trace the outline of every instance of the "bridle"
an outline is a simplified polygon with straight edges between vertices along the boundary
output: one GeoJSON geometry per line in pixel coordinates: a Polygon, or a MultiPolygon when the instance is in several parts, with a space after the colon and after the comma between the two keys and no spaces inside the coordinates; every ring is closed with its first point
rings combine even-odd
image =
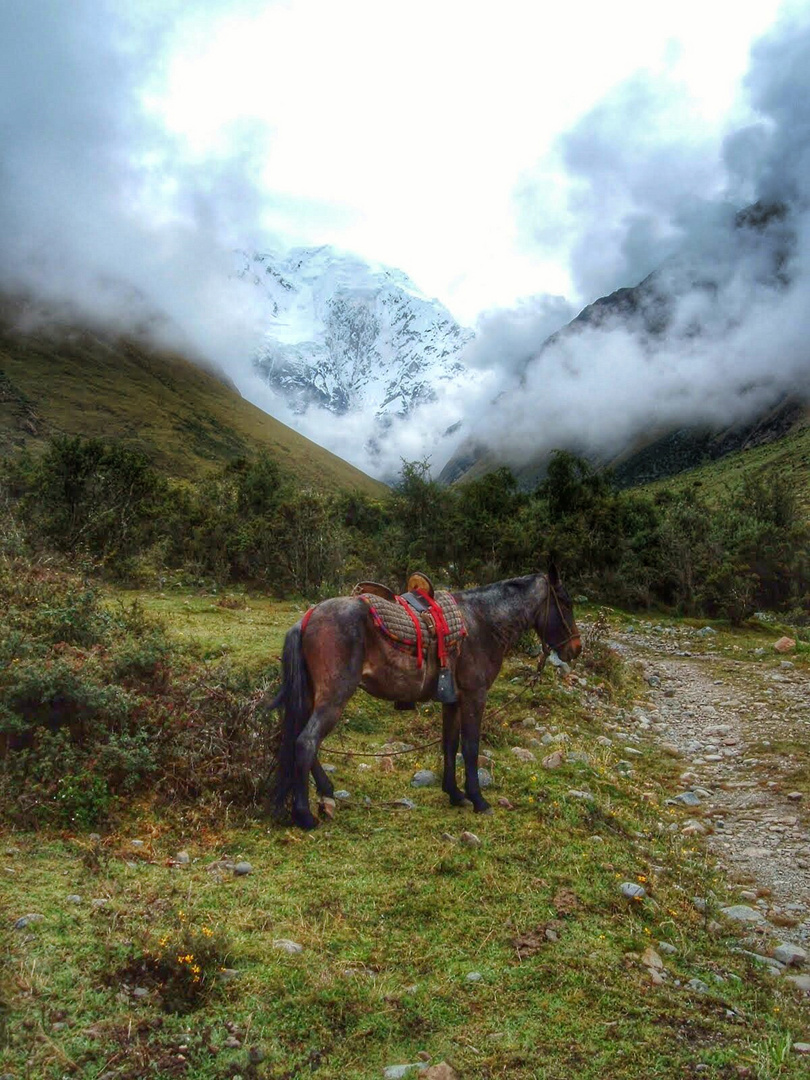
{"type": "Polygon", "coordinates": [[[542,631],[540,635],[544,662],[552,651],[557,651],[564,645],[580,636],[575,625],[573,627],[566,617],[557,592],[547,574],[547,591],[542,631]],[[551,608],[551,602],[552,597],[561,620],[569,635],[552,646],[548,641],[547,637],[551,608]]]}

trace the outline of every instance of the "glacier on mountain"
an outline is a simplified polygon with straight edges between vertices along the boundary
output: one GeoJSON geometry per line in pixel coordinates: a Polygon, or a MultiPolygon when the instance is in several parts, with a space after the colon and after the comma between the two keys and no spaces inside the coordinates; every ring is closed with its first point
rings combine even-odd
{"type": "Polygon", "coordinates": [[[293,249],[283,254],[240,252],[239,277],[260,289],[267,302],[268,326],[254,363],[262,378],[285,399],[295,413],[302,414],[317,406],[339,416],[349,413],[369,416],[368,439],[371,447],[396,418],[406,417],[420,406],[435,399],[443,384],[454,382],[466,374],[458,356],[474,335],[472,331],[459,325],[439,302],[425,297],[405,274],[325,247],[293,249]]]}

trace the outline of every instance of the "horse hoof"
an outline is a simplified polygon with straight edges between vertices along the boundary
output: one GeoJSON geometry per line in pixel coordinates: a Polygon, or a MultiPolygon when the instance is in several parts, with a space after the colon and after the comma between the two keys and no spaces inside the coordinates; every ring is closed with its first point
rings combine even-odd
{"type": "Polygon", "coordinates": [[[318,826],[318,822],[314,815],[308,811],[305,813],[302,812],[293,814],[293,821],[295,825],[304,830],[310,830],[314,829],[318,826]]]}
{"type": "Polygon", "coordinates": [[[451,806],[463,808],[472,805],[469,799],[461,793],[453,794],[448,795],[451,806]]]}
{"type": "Polygon", "coordinates": [[[475,814],[490,815],[494,813],[492,806],[484,801],[473,802],[475,814]]]}

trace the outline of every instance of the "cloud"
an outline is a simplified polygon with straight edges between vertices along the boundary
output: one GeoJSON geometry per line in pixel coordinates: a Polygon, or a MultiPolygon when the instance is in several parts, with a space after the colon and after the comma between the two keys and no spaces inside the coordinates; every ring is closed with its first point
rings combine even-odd
{"type": "MultiPolygon", "coordinates": [[[[634,75],[560,140],[560,155],[574,182],[574,193],[565,209],[573,238],[570,244],[572,276],[587,299],[649,277],[642,288],[618,296],[546,343],[522,339],[515,349],[513,326],[522,324],[526,307],[487,316],[486,332],[474,346],[476,367],[498,373],[496,403],[480,401],[465,430],[517,467],[561,446],[606,455],[628,446],[635,438],[685,425],[719,426],[754,415],[784,396],[810,397],[810,16],[783,21],[753,49],[746,85],[752,111],[747,123],[721,137],[704,138],[672,86],[634,75]],[[738,214],[741,202],[760,201],[753,212],[738,214]],[[500,358],[520,355],[517,366],[500,358]]],[[[522,211],[532,219],[531,191],[523,186],[522,211]]],[[[540,198],[549,192],[546,176],[539,186],[540,198]]]]}
{"type": "MultiPolygon", "coordinates": [[[[233,247],[247,235],[254,237],[263,197],[258,183],[262,132],[236,132],[218,157],[209,156],[203,168],[184,153],[147,108],[147,89],[159,80],[172,37],[182,25],[182,4],[145,2],[129,7],[106,0],[8,0],[0,6],[0,232],[0,287],[28,289],[49,300],[72,304],[86,315],[122,326],[148,322],[153,331],[183,343],[196,355],[227,368],[242,363],[260,330],[254,298],[228,277],[233,268],[233,247]]],[[[198,16],[212,16],[223,7],[214,1],[195,5],[198,16]]]]}

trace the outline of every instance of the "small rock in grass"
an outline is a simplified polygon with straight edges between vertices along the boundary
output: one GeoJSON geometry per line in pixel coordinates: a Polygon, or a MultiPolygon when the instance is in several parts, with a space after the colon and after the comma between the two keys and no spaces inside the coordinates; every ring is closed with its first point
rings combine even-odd
{"type": "Polygon", "coordinates": [[[322,766],[323,770],[328,773],[334,773],[338,767],[331,763],[323,763],[322,766]]]}
{"type": "Polygon", "coordinates": [[[561,766],[563,761],[563,756],[561,751],[556,751],[542,759],[542,765],[548,769],[555,769],[561,766]]]}
{"type": "Polygon", "coordinates": [[[667,805],[671,805],[678,804],[693,807],[700,805],[701,801],[700,797],[693,791],[685,791],[676,796],[671,799],[666,800],[667,805]]]}
{"type": "Polygon", "coordinates": [[[804,1042],[795,1042],[792,1046],[793,1051],[799,1054],[806,1055],[810,1054],[810,1043],[804,1042]]]}
{"type": "Polygon", "coordinates": [[[481,840],[477,835],[469,831],[465,831],[460,834],[459,840],[463,844],[472,847],[476,847],[481,845],[481,840]]]}
{"type": "Polygon", "coordinates": [[[641,961],[644,966],[658,970],[662,970],[664,966],[662,958],[650,945],[642,954],[641,961]]]}
{"type": "Polygon", "coordinates": [[[697,636],[706,637],[713,636],[717,634],[716,630],[709,626],[704,626],[701,630],[697,631],[697,636]]]}
{"type": "Polygon", "coordinates": [[[745,923],[758,923],[764,921],[764,917],[762,913],[746,905],[734,905],[720,909],[722,913],[726,918],[736,922],[745,923]]]}
{"type": "Polygon", "coordinates": [[[642,900],[648,895],[644,887],[634,882],[622,882],[619,887],[621,893],[625,898],[633,900],[642,900]]]}
{"type": "Polygon", "coordinates": [[[796,987],[796,988],[806,992],[810,992],[810,975],[789,975],[784,977],[784,981],[789,983],[796,987]]]}
{"type": "Polygon", "coordinates": [[[421,1072],[427,1069],[426,1063],[422,1062],[407,1064],[386,1066],[383,1070],[383,1077],[387,1080],[403,1080],[414,1072],[421,1072]]]}
{"type": "Polygon", "coordinates": [[[252,1046],[248,1052],[248,1057],[251,1064],[254,1065],[259,1064],[265,1060],[266,1054],[262,1048],[258,1046],[252,1046]]]}
{"type": "Polygon", "coordinates": [[[470,982],[477,982],[483,979],[483,974],[477,971],[473,971],[468,973],[465,977],[465,981],[470,982]]]}
{"type": "Polygon", "coordinates": [[[428,1068],[424,1075],[424,1080],[459,1080],[458,1073],[449,1065],[445,1062],[441,1062],[429,1068],[428,1068]]]}
{"type": "Polygon", "coordinates": [[[417,804],[407,797],[403,797],[394,801],[392,805],[395,807],[407,810],[412,810],[417,808],[417,804]]]}
{"type": "Polygon", "coordinates": [[[132,992],[132,996],[138,999],[142,999],[148,996],[149,992],[146,988],[140,987],[136,987],[132,992]]]}
{"type": "Polygon", "coordinates": [[[787,799],[796,802],[801,801],[803,797],[803,793],[799,791],[795,791],[787,794],[787,799]]]}
{"type": "Polygon", "coordinates": [[[173,861],[175,864],[182,865],[186,865],[190,864],[191,860],[189,853],[184,850],[175,854],[173,861]]]}
{"type": "Polygon", "coordinates": [[[575,764],[590,765],[591,760],[588,754],[574,751],[575,752],[569,752],[566,756],[566,762],[570,764],[575,764]]]}
{"type": "Polygon", "coordinates": [[[239,970],[231,968],[224,968],[218,972],[217,978],[221,982],[228,982],[241,976],[241,974],[239,970]]]}
{"type": "Polygon", "coordinates": [[[796,648],[796,641],[788,636],[783,636],[774,643],[773,647],[776,652],[782,654],[790,652],[796,648]]]}
{"type": "Polygon", "coordinates": [[[30,925],[44,920],[44,915],[37,913],[30,913],[17,919],[14,924],[14,928],[18,930],[24,929],[30,925]]]}
{"type": "Polygon", "coordinates": [[[657,944],[660,951],[667,955],[673,955],[678,952],[677,947],[666,941],[658,941],[657,944]]]}
{"type": "Polygon", "coordinates": [[[350,792],[344,789],[339,789],[334,792],[334,798],[343,801],[351,800],[351,796],[350,792]]]}
{"type": "Polygon", "coordinates": [[[137,849],[141,849],[145,846],[145,842],[141,840],[130,840],[130,846],[137,849]]]}
{"type": "Polygon", "coordinates": [[[582,800],[593,800],[593,796],[590,792],[575,789],[572,789],[567,792],[567,797],[582,800]]]}
{"type": "Polygon", "coordinates": [[[71,894],[66,897],[66,902],[76,904],[80,904],[83,902],[81,896],[77,894],[71,894]]]}
{"type": "Polygon", "coordinates": [[[482,789],[490,787],[493,782],[493,778],[491,772],[484,768],[478,768],[478,774],[479,784],[482,789]]]}
{"type": "Polygon", "coordinates": [[[240,1039],[232,1035],[224,1041],[224,1046],[229,1049],[240,1049],[242,1044],[240,1039]]]}
{"type": "Polygon", "coordinates": [[[807,958],[807,952],[802,948],[786,942],[779,945],[774,951],[774,959],[787,966],[802,967],[807,958]]]}
{"type": "Polygon", "coordinates": [[[661,680],[659,676],[655,675],[651,675],[647,677],[647,681],[648,685],[654,688],[657,688],[661,686],[661,680]]]}
{"type": "Polygon", "coordinates": [[[246,861],[240,861],[234,865],[233,872],[235,876],[245,876],[250,874],[254,871],[252,865],[246,861]]]}
{"type": "Polygon", "coordinates": [[[709,992],[709,987],[705,982],[697,978],[692,978],[686,984],[687,988],[701,994],[709,992]]]}
{"type": "Polygon", "coordinates": [[[436,773],[428,769],[422,769],[415,773],[411,781],[411,787],[430,787],[438,784],[439,779],[436,773]]]}
{"type": "Polygon", "coordinates": [[[108,906],[110,902],[109,898],[105,898],[95,898],[91,900],[91,905],[95,908],[100,909],[108,906]]]}
{"type": "Polygon", "coordinates": [[[295,955],[303,952],[303,946],[289,939],[277,939],[272,942],[273,947],[290,955],[295,955]]]}
{"type": "Polygon", "coordinates": [[[509,800],[507,797],[502,796],[498,798],[498,804],[502,809],[509,810],[513,810],[514,808],[513,804],[509,800]]]}
{"type": "Polygon", "coordinates": [[[446,842],[451,843],[456,843],[458,838],[448,832],[441,833],[441,839],[446,842]]]}
{"type": "Polygon", "coordinates": [[[519,760],[525,762],[531,762],[535,761],[535,756],[533,752],[523,747],[511,747],[511,753],[519,760]]]}

